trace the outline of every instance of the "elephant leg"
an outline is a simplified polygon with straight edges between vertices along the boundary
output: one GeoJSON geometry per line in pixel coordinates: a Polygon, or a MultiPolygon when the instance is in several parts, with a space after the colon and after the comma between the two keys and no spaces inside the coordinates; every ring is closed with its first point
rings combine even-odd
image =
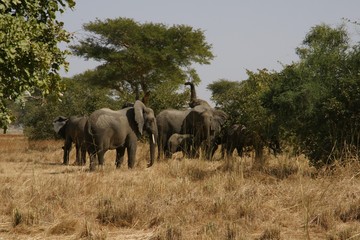
{"type": "Polygon", "coordinates": [[[243,157],[243,147],[241,146],[237,146],[236,149],[238,153],[238,156],[243,157]]]}
{"type": "Polygon", "coordinates": [[[72,145],[71,139],[70,141],[66,141],[64,146],[63,149],[64,149],[63,162],[64,165],[68,165],[69,163],[69,157],[72,145]]]}
{"type": "Polygon", "coordinates": [[[172,153],[170,148],[169,147],[167,143],[167,140],[165,139],[163,147],[163,151],[164,151],[165,158],[170,158],[172,157],[172,153]]]}
{"type": "Polygon", "coordinates": [[[136,141],[132,142],[134,143],[130,143],[127,149],[128,155],[128,168],[133,168],[135,164],[136,153],[137,147],[136,141]]]}
{"type": "Polygon", "coordinates": [[[99,166],[103,166],[104,162],[104,157],[105,151],[101,150],[97,152],[98,162],[99,166]]]}
{"type": "Polygon", "coordinates": [[[209,152],[209,154],[208,159],[211,160],[218,148],[218,144],[213,144],[209,152]]]}
{"type": "Polygon", "coordinates": [[[86,142],[85,147],[89,156],[89,161],[90,171],[94,171],[96,169],[97,163],[97,152],[96,145],[92,142],[86,142]]]}
{"type": "Polygon", "coordinates": [[[225,146],[223,143],[221,146],[221,158],[224,159],[225,157],[225,146]]]}
{"type": "Polygon", "coordinates": [[[234,150],[234,148],[232,144],[228,145],[226,147],[226,153],[228,157],[231,157],[234,150]]]}
{"type": "Polygon", "coordinates": [[[77,165],[81,165],[81,157],[80,146],[77,142],[75,145],[76,151],[76,159],[75,164],[77,165]]]}
{"type": "Polygon", "coordinates": [[[127,148],[123,147],[120,147],[116,149],[116,160],[115,162],[116,168],[120,168],[122,163],[124,159],[125,149],[127,148]]]}
{"type": "Polygon", "coordinates": [[[84,143],[81,145],[81,152],[80,165],[83,166],[86,164],[86,147],[84,143]]]}
{"type": "Polygon", "coordinates": [[[192,145],[191,152],[191,156],[189,157],[194,158],[198,158],[200,157],[201,145],[201,141],[200,143],[196,142],[192,145]]]}

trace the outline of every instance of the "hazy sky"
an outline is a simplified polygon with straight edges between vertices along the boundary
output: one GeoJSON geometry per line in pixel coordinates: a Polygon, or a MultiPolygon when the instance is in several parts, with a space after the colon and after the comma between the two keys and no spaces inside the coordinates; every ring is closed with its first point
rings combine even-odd
{"type": "MultiPolygon", "coordinates": [[[[82,25],[96,19],[101,19],[123,17],[131,18],[140,23],[149,22],[166,24],[170,26],[174,24],[184,24],[205,31],[206,41],[213,46],[212,51],[216,57],[210,64],[196,67],[202,81],[198,89],[198,97],[209,101],[211,92],[205,88],[209,83],[221,79],[226,79],[234,81],[239,81],[247,78],[246,69],[255,71],[264,68],[271,70],[278,70],[282,68],[281,64],[288,64],[297,60],[295,48],[299,46],[307,33],[316,25],[325,23],[335,27],[344,22],[341,18],[347,18],[354,21],[360,21],[360,0],[354,0],[221,0],[183,0],[179,1],[165,0],[77,0],[75,10],[69,10],[59,17],[65,24],[67,30],[74,33],[76,38],[71,44],[75,44],[76,40],[85,36],[82,25]]],[[[63,72],[62,76],[71,76],[95,67],[97,63],[76,57],[69,57],[70,66],[68,74],[63,72]]],[[[360,28],[349,23],[348,29],[354,38],[360,39],[360,28]]]]}

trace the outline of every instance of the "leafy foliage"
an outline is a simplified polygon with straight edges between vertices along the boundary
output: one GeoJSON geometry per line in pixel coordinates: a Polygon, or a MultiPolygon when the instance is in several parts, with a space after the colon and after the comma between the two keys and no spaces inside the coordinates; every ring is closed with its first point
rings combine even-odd
{"type": "MultiPolygon", "coordinates": [[[[183,25],[176,25],[169,27],[163,24],[146,23],[142,24],[138,23],[131,19],[125,18],[118,18],[116,19],[108,19],[104,21],[97,20],[84,25],[84,29],[91,33],[90,37],[81,40],[79,44],[71,47],[74,53],[87,59],[94,59],[103,63],[97,69],[98,77],[94,79],[97,84],[118,90],[120,96],[126,92],[130,92],[134,94],[136,99],[140,99],[141,95],[147,97],[152,94],[161,89],[166,88],[170,90],[176,90],[189,77],[199,83],[199,78],[195,70],[190,66],[194,63],[203,64],[208,64],[213,57],[211,50],[211,45],[207,44],[202,30],[194,30],[192,27],[183,25]]],[[[166,98],[155,97],[160,101],[166,101],[172,99],[171,95],[167,95],[168,92],[163,92],[166,98]]]]}
{"type": "Polygon", "coordinates": [[[359,46],[351,47],[348,35],[344,27],[332,28],[326,25],[320,25],[311,29],[305,38],[301,47],[296,49],[300,59],[298,63],[287,66],[276,76],[276,80],[263,100],[268,108],[276,115],[289,136],[293,136],[301,150],[310,158],[315,165],[320,165],[331,162],[335,159],[346,159],[348,155],[358,154],[359,140],[359,122],[360,118],[359,109],[355,106],[359,103],[360,93],[359,73],[360,69],[359,46]]]}
{"type": "Polygon", "coordinates": [[[263,107],[263,103],[261,97],[269,88],[269,86],[272,81],[272,73],[265,69],[255,72],[247,71],[248,75],[248,79],[240,82],[235,82],[222,79],[213,83],[208,85],[208,89],[212,91],[212,100],[216,102],[217,107],[223,109],[230,117],[230,123],[239,123],[243,124],[252,131],[256,131],[257,132],[265,137],[272,122],[271,114],[267,109],[263,107]]]}
{"type": "Polygon", "coordinates": [[[122,102],[113,98],[109,89],[103,88],[99,88],[87,84],[86,80],[89,73],[85,72],[84,74],[77,75],[70,79],[63,79],[62,84],[66,85],[65,90],[59,101],[57,95],[48,95],[45,102],[42,98],[31,98],[27,100],[25,105],[26,109],[20,116],[20,120],[24,125],[24,133],[31,139],[43,139],[52,138],[56,135],[53,130],[52,121],[58,116],[63,116],[68,117],[74,115],[80,116],[87,115],[96,110],[104,107],[108,107],[114,109],[121,109],[122,102]]]}
{"type": "Polygon", "coordinates": [[[256,73],[248,71],[248,79],[241,82],[234,82],[223,80],[212,83],[208,87],[212,92],[212,99],[232,117],[234,122],[240,122],[266,139],[274,135],[281,136],[283,140],[297,149],[308,157],[314,165],[321,166],[332,162],[336,159],[345,160],[351,157],[359,155],[360,137],[360,111],[358,107],[360,103],[360,44],[351,46],[348,34],[344,26],[333,28],[327,25],[319,25],[312,28],[305,38],[302,45],[295,50],[300,58],[300,60],[284,67],[281,71],[271,73],[266,70],[260,70],[256,73]]]}
{"type": "Polygon", "coordinates": [[[35,88],[45,95],[59,91],[60,87],[58,83],[60,79],[58,72],[61,66],[66,66],[65,56],[68,52],[59,49],[58,42],[68,41],[70,36],[63,28],[63,23],[56,20],[56,14],[64,12],[66,7],[72,8],[76,3],[72,0],[58,0],[54,1],[30,0],[15,1],[11,0],[6,0],[0,2],[0,119],[6,120],[1,122],[3,126],[9,123],[9,118],[10,112],[7,106],[8,100],[14,101],[25,92],[33,92],[35,88]]]}
{"type": "Polygon", "coordinates": [[[255,150],[255,164],[259,167],[263,167],[264,158],[263,157],[263,149],[274,137],[277,133],[274,126],[274,118],[269,110],[264,107],[261,97],[269,88],[269,86],[272,82],[272,73],[265,69],[263,69],[255,73],[255,72],[248,71],[248,79],[241,82],[233,82],[225,80],[221,80],[208,85],[208,87],[213,93],[212,99],[216,102],[218,107],[222,108],[230,117],[227,125],[231,126],[233,124],[241,124],[246,126],[246,134],[249,139],[246,140],[252,143],[255,150]]]}

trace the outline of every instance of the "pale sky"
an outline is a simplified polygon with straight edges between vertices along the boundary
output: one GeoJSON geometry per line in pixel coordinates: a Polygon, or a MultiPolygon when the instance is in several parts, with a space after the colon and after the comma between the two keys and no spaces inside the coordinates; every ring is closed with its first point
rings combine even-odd
{"type": "MultiPolygon", "coordinates": [[[[282,64],[288,64],[298,60],[295,50],[299,45],[313,26],[324,23],[336,27],[344,22],[341,18],[347,18],[351,20],[360,22],[360,0],[354,0],[221,0],[183,0],[179,1],[163,0],[76,0],[75,10],[67,10],[60,18],[65,24],[66,29],[75,34],[75,39],[70,44],[76,43],[76,39],[82,38],[86,35],[82,28],[83,24],[93,21],[97,18],[101,20],[123,17],[131,18],[140,23],[150,22],[157,23],[162,23],[170,26],[176,24],[185,24],[204,31],[207,43],[212,44],[212,51],[216,57],[209,65],[196,66],[196,69],[202,81],[197,89],[198,97],[209,101],[211,93],[205,86],[219,79],[225,79],[233,81],[247,80],[246,69],[254,71],[264,68],[271,70],[282,70],[282,64]]],[[[68,73],[62,73],[62,76],[71,76],[93,68],[98,64],[91,61],[86,61],[81,58],[72,56],[68,58],[70,64],[68,73]]],[[[348,30],[354,39],[360,40],[360,26],[348,25],[348,30]]]]}

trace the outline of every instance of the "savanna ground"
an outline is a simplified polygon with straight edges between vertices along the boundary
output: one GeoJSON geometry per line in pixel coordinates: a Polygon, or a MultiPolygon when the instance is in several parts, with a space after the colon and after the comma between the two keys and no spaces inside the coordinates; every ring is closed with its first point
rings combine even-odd
{"type": "MultiPolygon", "coordinates": [[[[235,157],[225,160],[212,161],[183,159],[175,158],[168,161],[156,162],[152,168],[146,168],[148,149],[146,145],[141,145],[138,154],[138,160],[134,169],[128,170],[125,163],[121,169],[116,170],[114,164],[115,155],[113,151],[107,152],[104,168],[95,172],[88,172],[88,165],[84,167],[62,165],[62,141],[46,141],[30,142],[21,135],[0,135],[0,239],[150,239],[154,240],[171,239],[309,239],[360,239],[360,164],[354,161],[345,166],[336,166],[328,170],[316,170],[310,167],[304,157],[289,157],[285,154],[277,157],[269,156],[264,170],[258,172],[252,168],[252,157],[241,158],[235,157]]],[[[71,155],[71,163],[74,163],[74,150],[71,155]]]]}

